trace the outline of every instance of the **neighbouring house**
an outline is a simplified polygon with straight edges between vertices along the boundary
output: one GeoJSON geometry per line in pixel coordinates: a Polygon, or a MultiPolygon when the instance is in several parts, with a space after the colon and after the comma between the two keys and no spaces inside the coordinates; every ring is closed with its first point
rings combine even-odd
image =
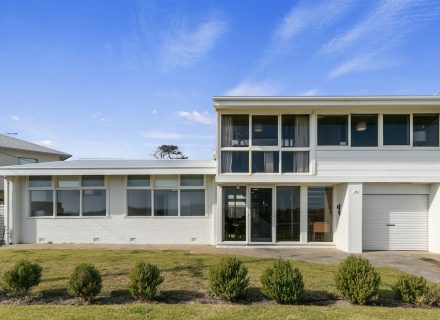
{"type": "Polygon", "coordinates": [[[6,179],[6,221],[8,243],[133,243],[239,245],[245,246],[334,247],[347,252],[357,253],[367,250],[422,250],[440,253],[440,157],[439,132],[440,96],[363,96],[357,97],[213,97],[217,116],[216,161],[170,160],[86,160],[40,163],[0,168],[0,175],[6,179]]]}
{"type": "MultiPolygon", "coordinates": [[[[0,134],[0,166],[22,165],[24,164],[45,162],[52,161],[62,161],[71,157],[72,155],[62,152],[26,141],[12,137],[8,135],[0,134]]],[[[0,176],[0,227],[3,227],[4,219],[3,214],[4,216],[4,181],[0,176]]]]}

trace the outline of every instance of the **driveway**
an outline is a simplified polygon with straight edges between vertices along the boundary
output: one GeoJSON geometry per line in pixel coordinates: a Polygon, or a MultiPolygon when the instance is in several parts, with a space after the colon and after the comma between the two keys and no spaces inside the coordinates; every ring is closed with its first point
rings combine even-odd
{"type": "MultiPolygon", "coordinates": [[[[127,244],[106,244],[102,245],[98,244],[23,244],[2,247],[1,250],[20,249],[101,249],[122,250],[126,249],[130,250],[134,249],[155,250],[187,250],[194,254],[213,254],[218,253],[266,258],[284,258],[309,262],[331,264],[336,264],[343,259],[350,255],[349,254],[333,248],[306,248],[266,247],[262,246],[256,247],[246,247],[238,246],[218,247],[206,245],[159,245],[127,244]]],[[[382,251],[378,252],[367,252],[362,254],[363,257],[368,258],[373,265],[384,267],[392,267],[416,275],[421,275],[433,282],[440,283],[440,254],[416,251],[382,251]]]]}

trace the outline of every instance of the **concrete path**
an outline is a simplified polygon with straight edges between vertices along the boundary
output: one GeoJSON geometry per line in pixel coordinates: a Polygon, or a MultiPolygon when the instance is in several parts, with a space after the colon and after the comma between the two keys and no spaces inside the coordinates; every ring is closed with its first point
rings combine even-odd
{"type": "MultiPolygon", "coordinates": [[[[268,247],[261,246],[257,247],[230,246],[226,247],[218,247],[206,245],[167,245],[115,244],[113,245],[107,244],[23,244],[19,245],[4,246],[0,250],[23,249],[95,249],[128,250],[138,249],[149,250],[187,250],[191,253],[196,254],[222,254],[239,255],[266,258],[284,258],[316,263],[337,264],[341,260],[347,257],[349,254],[333,248],[302,248],[276,247],[272,246],[268,247]]],[[[426,252],[404,251],[384,251],[380,252],[366,252],[361,255],[368,258],[373,265],[379,266],[396,268],[415,275],[421,275],[434,282],[440,283],[440,254],[435,254],[426,252]]]]}

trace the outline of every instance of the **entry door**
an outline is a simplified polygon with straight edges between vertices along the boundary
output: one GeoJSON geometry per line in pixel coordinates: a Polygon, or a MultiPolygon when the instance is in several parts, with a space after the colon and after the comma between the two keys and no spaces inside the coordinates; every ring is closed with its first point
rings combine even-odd
{"type": "Polygon", "coordinates": [[[255,242],[259,243],[264,242],[272,242],[272,216],[273,218],[272,209],[272,188],[251,188],[251,197],[250,238],[250,242],[255,242]]]}

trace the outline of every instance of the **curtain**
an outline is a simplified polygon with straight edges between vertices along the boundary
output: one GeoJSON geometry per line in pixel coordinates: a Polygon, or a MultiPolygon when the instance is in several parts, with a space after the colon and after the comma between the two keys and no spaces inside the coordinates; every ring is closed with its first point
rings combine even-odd
{"type": "Polygon", "coordinates": [[[222,151],[221,154],[221,162],[222,172],[224,173],[228,173],[232,172],[233,152],[229,151],[222,151]]]}
{"type": "Polygon", "coordinates": [[[269,173],[273,173],[274,171],[274,152],[264,152],[264,172],[269,173]]]}
{"type": "Polygon", "coordinates": [[[293,152],[293,172],[297,173],[297,172],[301,173],[302,172],[309,172],[309,152],[307,151],[295,151],[297,152],[293,152]]]}
{"type": "Polygon", "coordinates": [[[294,128],[295,132],[294,134],[295,140],[294,146],[297,147],[309,147],[309,116],[307,115],[299,115],[295,116],[295,124],[294,128]]]}
{"type": "Polygon", "coordinates": [[[232,116],[227,115],[223,115],[222,117],[221,134],[221,146],[224,147],[230,147],[232,146],[233,136],[233,120],[232,116]]]}

